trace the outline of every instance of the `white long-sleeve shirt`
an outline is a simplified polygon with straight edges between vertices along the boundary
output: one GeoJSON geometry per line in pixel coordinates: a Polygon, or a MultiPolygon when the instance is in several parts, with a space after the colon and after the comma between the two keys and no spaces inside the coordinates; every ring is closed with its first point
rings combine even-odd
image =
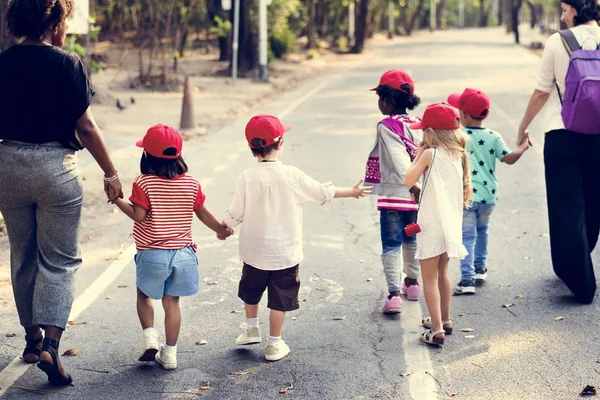
{"type": "Polygon", "coordinates": [[[241,261],[262,270],[280,270],[295,266],[303,260],[302,232],[303,204],[309,202],[323,204],[333,200],[336,188],[329,182],[323,184],[313,179],[297,168],[277,162],[262,162],[255,166],[242,172],[238,179],[232,204],[225,214],[224,221],[231,229],[242,223],[239,235],[239,252],[241,261]]]}
{"type": "MultiPolygon", "coordinates": [[[[561,114],[562,107],[556,87],[557,82],[561,92],[561,97],[565,93],[565,80],[570,58],[563,44],[559,33],[555,33],[547,40],[542,57],[537,82],[536,89],[550,94],[544,110],[543,127],[544,132],[555,130],[565,129],[561,114]]],[[[583,49],[588,50],[595,50],[600,40],[600,27],[596,24],[590,25],[580,25],[571,29],[583,49]]]]}

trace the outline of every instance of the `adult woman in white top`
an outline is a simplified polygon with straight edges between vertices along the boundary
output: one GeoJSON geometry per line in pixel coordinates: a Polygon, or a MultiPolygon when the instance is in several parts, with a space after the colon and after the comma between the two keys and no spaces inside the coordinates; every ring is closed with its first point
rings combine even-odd
{"type": "MultiPolygon", "coordinates": [[[[549,39],[543,52],[537,84],[519,128],[518,143],[529,139],[528,126],[545,105],[545,112],[543,124],[545,133],[544,158],[552,260],[554,271],[565,283],[580,303],[588,304],[593,301],[596,288],[596,283],[591,256],[598,239],[600,228],[600,146],[600,135],[581,134],[565,129],[561,115],[561,96],[565,91],[565,80],[570,58],[559,33],[555,33],[549,39]]],[[[568,26],[583,50],[596,50],[600,41],[600,28],[597,22],[600,18],[600,9],[595,0],[565,0],[560,3],[562,11],[561,20],[568,26]]]]}

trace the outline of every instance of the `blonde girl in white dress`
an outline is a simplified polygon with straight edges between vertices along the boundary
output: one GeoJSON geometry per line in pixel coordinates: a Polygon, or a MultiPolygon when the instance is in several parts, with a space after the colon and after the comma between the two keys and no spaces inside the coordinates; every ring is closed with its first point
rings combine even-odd
{"type": "Polygon", "coordinates": [[[449,258],[463,259],[468,253],[462,242],[462,219],[463,207],[467,206],[472,193],[471,178],[466,149],[467,138],[460,130],[459,111],[445,102],[428,105],[421,121],[409,127],[424,130],[423,140],[419,146],[418,153],[405,177],[405,185],[411,188],[423,174],[423,186],[419,203],[418,222],[421,231],[417,235],[417,249],[416,256],[420,261],[425,299],[431,316],[423,320],[423,326],[429,329],[421,335],[421,340],[427,344],[444,345],[445,335],[452,332],[453,326],[450,317],[450,305],[452,293],[452,287],[448,272],[449,258]]]}

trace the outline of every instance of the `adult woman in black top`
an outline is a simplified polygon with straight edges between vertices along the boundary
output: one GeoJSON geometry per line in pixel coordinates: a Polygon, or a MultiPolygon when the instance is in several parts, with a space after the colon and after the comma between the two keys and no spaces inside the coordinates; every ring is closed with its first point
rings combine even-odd
{"type": "Polygon", "coordinates": [[[81,264],[78,235],[83,196],[80,174],[77,165],[77,150],[87,148],[105,173],[104,188],[110,201],[122,196],[121,184],[89,107],[93,93],[83,64],[77,56],[61,49],[66,36],[67,20],[73,16],[73,0],[11,0],[7,12],[7,23],[10,33],[23,41],[0,54],[0,170],[0,210],[5,220],[11,248],[11,267],[13,290],[21,324],[25,329],[26,347],[22,355],[25,362],[36,363],[47,374],[50,382],[57,385],[69,385],[73,380],[64,370],[58,358],[59,341],[66,326],[73,299],[73,275],[81,264]]]}

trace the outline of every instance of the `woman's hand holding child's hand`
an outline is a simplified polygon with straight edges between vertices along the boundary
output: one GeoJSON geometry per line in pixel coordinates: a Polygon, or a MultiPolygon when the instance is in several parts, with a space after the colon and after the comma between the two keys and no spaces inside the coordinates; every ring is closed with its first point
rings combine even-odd
{"type": "Polygon", "coordinates": [[[234,230],[228,227],[223,223],[222,222],[222,227],[221,231],[217,233],[217,238],[220,240],[224,240],[230,236],[231,236],[234,234],[234,230]]]}

